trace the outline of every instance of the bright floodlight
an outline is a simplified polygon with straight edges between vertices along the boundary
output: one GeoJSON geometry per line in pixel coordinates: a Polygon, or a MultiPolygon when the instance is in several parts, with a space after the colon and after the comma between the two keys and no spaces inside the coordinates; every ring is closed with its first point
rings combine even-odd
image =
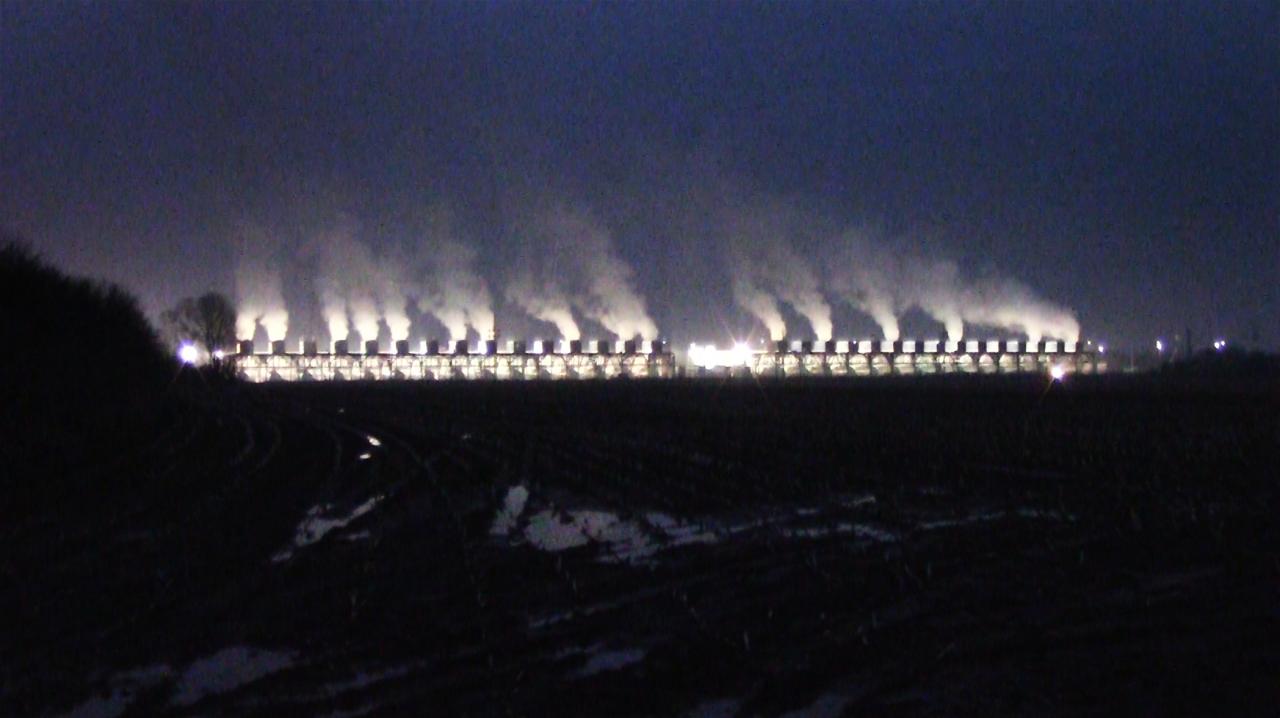
{"type": "Polygon", "coordinates": [[[1066,372],[1064,367],[1060,365],[1055,365],[1050,370],[1050,375],[1054,381],[1061,381],[1065,376],[1066,372]]]}
{"type": "Polygon", "coordinates": [[[732,349],[721,350],[710,344],[703,346],[694,343],[689,346],[689,360],[692,365],[707,369],[713,369],[719,367],[736,367],[747,366],[753,353],[749,346],[742,342],[737,342],[732,349]]]}
{"type": "Polygon", "coordinates": [[[213,357],[218,360],[222,360],[225,356],[225,352],[220,349],[213,351],[213,357]]]}
{"type": "Polygon", "coordinates": [[[1157,339],[1155,343],[1156,348],[1158,352],[1163,352],[1164,346],[1162,340],[1157,339]]]}
{"type": "Polygon", "coordinates": [[[186,364],[194,364],[198,358],[198,349],[192,344],[186,343],[181,345],[178,351],[178,356],[181,361],[186,364]]]}

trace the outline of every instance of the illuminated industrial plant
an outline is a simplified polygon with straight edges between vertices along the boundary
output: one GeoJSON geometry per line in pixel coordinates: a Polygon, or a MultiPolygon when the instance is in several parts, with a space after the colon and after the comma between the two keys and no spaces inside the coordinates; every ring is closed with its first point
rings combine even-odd
{"type": "Polygon", "coordinates": [[[1069,373],[1098,373],[1107,369],[1100,352],[1087,351],[1078,342],[1049,340],[1037,342],[993,339],[984,341],[908,340],[835,340],[824,342],[798,341],[779,341],[764,349],[753,349],[743,343],[735,343],[731,349],[721,350],[711,345],[690,345],[688,362],[697,374],[708,375],[743,373],[761,377],[832,376],[887,376],[892,375],[1048,373],[1056,378],[1069,373]]]}
{"type": "Polygon", "coordinates": [[[663,341],[562,341],[556,344],[539,340],[531,342],[487,340],[471,346],[462,341],[447,343],[422,341],[414,347],[404,340],[395,342],[395,352],[380,352],[376,341],[366,342],[362,352],[353,350],[346,341],[337,341],[332,352],[320,352],[315,341],[300,342],[289,352],[284,341],[271,342],[271,353],[255,353],[251,342],[241,342],[238,353],[232,358],[238,374],[249,381],[364,380],[531,380],[635,378],[670,378],[676,375],[675,360],[663,341]]]}
{"type": "Polygon", "coordinates": [[[345,341],[336,342],[332,351],[320,352],[315,341],[299,342],[289,349],[283,340],[273,341],[269,353],[255,353],[251,342],[242,342],[232,360],[238,374],[249,381],[364,380],[534,380],[702,377],[750,376],[767,378],[963,374],[1047,374],[1058,380],[1073,373],[1098,373],[1107,370],[1102,353],[1085,350],[1078,342],[999,340],[980,341],[900,340],[777,341],[756,349],[741,341],[724,350],[712,344],[690,344],[683,367],[663,341],[536,340],[531,342],[489,340],[476,343],[423,341],[412,347],[408,341],[396,341],[393,352],[381,352],[375,340],[353,348],[345,341]]]}

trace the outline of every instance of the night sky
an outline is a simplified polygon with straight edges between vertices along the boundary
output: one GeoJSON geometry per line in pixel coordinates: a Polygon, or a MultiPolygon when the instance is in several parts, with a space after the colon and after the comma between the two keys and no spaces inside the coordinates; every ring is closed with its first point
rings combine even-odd
{"type": "MultiPolygon", "coordinates": [[[[496,294],[522,255],[520,220],[524,208],[551,203],[581,207],[608,229],[662,333],[678,341],[720,340],[753,327],[731,298],[724,248],[735,241],[723,218],[784,215],[805,230],[785,240],[819,272],[830,261],[826,244],[850,226],[891,250],[949,258],[973,276],[997,272],[1076,312],[1086,337],[1144,348],[1189,326],[1198,341],[1224,336],[1280,347],[1280,4],[1263,2],[793,3],[585,4],[0,3],[0,219],[62,268],[123,283],[153,315],[185,296],[213,289],[233,293],[233,236],[248,223],[281,238],[295,327],[307,327],[307,236],[346,221],[373,250],[414,243],[425,215],[446,206],[496,294]]],[[[875,325],[844,304],[834,314],[836,336],[867,335],[875,325]]],[[[498,306],[498,324],[521,334],[531,326],[510,307],[498,306]]],[[[903,324],[913,336],[941,335],[940,326],[913,314],[903,324]]]]}

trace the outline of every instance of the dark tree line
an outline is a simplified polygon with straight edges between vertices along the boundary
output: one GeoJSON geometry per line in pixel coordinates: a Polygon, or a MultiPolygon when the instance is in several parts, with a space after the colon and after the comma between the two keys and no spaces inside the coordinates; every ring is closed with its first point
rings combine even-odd
{"type": "Polygon", "coordinates": [[[19,495],[46,484],[73,482],[83,471],[150,433],[158,423],[166,390],[174,379],[175,365],[132,295],[113,285],[68,276],[45,262],[17,237],[0,230],[0,309],[5,347],[0,353],[0,461],[0,494],[16,489],[19,495]]]}

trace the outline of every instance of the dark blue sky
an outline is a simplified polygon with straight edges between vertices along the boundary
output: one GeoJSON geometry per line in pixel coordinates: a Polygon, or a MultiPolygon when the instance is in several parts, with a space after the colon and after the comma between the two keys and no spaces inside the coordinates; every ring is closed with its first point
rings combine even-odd
{"type": "MultiPolygon", "coordinates": [[[[742,320],[729,299],[720,243],[690,220],[711,194],[747,203],[782,201],[824,227],[866,226],[896,245],[947,256],[974,273],[997,271],[1076,311],[1087,336],[1142,346],[1189,325],[1198,336],[1259,334],[1268,346],[1280,346],[1280,14],[1275,2],[784,3],[509,4],[15,3],[0,0],[0,218],[64,268],[122,282],[153,312],[205,288],[232,289],[230,235],[238,222],[253,221],[297,236],[340,215],[357,218],[370,244],[404,240],[419,208],[443,201],[455,209],[495,284],[511,256],[511,210],[534,195],[586,206],[607,224],[663,331],[684,340],[742,320]]],[[[837,336],[862,332],[866,320],[837,312],[837,336]]],[[[822,247],[796,247],[821,265],[822,247]]]]}

